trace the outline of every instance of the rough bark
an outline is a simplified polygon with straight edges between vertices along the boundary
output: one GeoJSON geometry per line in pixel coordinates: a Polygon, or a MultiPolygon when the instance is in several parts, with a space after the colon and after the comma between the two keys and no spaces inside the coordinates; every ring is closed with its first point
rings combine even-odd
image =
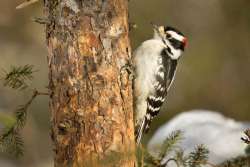
{"type": "Polygon", "coordinates": [[[46,36],[49,53],[48,57],[49,73],[49,88],[51,92],[50,107],[52,118],[52,139],[54,143],[54,159],[56,167],[83,166],[123,166],[130,167],[134,166],[134,136],[131,81],[129,79],[129,74],[123,67],[129,62],[131,50],[128,35],[128,4],[127,0],[45,0],[45,13],[49,21],[46,27],[46,36]]]}

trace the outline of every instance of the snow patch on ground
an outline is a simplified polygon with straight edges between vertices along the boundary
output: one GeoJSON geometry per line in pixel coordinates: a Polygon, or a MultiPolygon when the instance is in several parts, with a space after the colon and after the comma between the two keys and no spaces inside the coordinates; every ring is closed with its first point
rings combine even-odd
{"type": "Polygon", "coordinates": [[[225,117],[219,113],[205,110],[191,110],[193,111],[184,112],[178,115],[172,119],[164,125],[158,129],[149,142],[148,149],[152,154],[156,155],[162,143],[170,133],[176,130],[182,130],[183,132],[184,139],[180,145],[184,149],[186,153],[190,152],[199,144],[204,144],[208,148],[210,152],[209,157],[209,161],[216,164],[224,161],[230,158],[245,154],[246,144],[241,141],[241,137],[243,136],[243,131],[250,127],[250,123],[242,122],[238,122],[230,118],[225,117]]]}

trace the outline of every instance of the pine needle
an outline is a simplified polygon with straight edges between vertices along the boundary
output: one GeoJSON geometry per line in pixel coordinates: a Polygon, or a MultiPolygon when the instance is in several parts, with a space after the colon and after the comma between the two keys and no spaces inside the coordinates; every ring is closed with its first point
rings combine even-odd
{"type": "Polygon", "coordinates": [[[13,127],[5,131],[4,135],[3,133],[0,139],[0,151],[2,152],[6,152],[11,154],[17,157],[21,157],[19,156],[23,155],[24,146],[23,141],[19,133],[19,132],[16,131],[15,127],[13,127]]]}
{"type": "Polygon", "coordinates": [[[187,166],[188,157],[186,155],[185,157],[184,150],[181,148],[175,152],[175,157],[176,161],[180,167],[180,164],[185,167],[187,166]]]}
{"type": "Polygon", "coordinates": [[[7,86],[11,88],[16,89],[22,90],[27,88],[29,86],[27,82],[33,79],[33,74],[35,71],[33,70],[34,66],[32,65],[24,65],[26,66],[12,67],[11,68],[9,72],[5,71],[7,70],[2,70],[4,75],[2,78],[3,82],[4,82],[4,86],[7,86]]]}
{"type": "Polygon", "coordinates": [[[48,93],[40,92],[39,92],[36,90],[34,90],[33,94],[29,100],[28,99],[27,103],[19,107],[15,113],[15,117],[16,121],[11,125],[13,126],[7,126],[5,130],[0,136],[0,151],[2,152],[6,152],[16,156],[17,157],[23,155],[23,149],[24,149],[23,145],[23,141],[21,137],[20,132],[26,123],[27,113],[29,107],[32,103],[35,98],[39,95],[49,95],[48,93]]]}
{"type": "Polygon", "coordinates": [[[218,167],[249,167],[250,165],[250,156],[238,156],[240,157],[233,158],[229,160],[226,160],[228,161],[221,163],[223,164],[218,165],[218,167]]]}
{"type": "Polygon", "coordinates": [[[188,163],[190,167],[201,167],[201,165],[206,164],[208,160],[208,158],[209,150],[203,145],[198,145],[195,149],[194,151],[189,154],[189,158],[188,163]]]}
{"type": "Polygon", "coordinates": [[[27,115],[27,108],[25,106],[21,106],[16,110],[15,115],[17,122],[17,128],[21,128],[24,127],[25,123],[26,123],[27,115]]]}
{"type": "Polygon", "coordinates": [[[159,158],[162,160],[165,156],[166,155],[168,154],[176,148],[176,144],[181,141],[183,137],[182,136],[182,132],[179,130],[172,132],[165,140],[163,144],[162,143],[162,148],[159,154],[159,158]]]}

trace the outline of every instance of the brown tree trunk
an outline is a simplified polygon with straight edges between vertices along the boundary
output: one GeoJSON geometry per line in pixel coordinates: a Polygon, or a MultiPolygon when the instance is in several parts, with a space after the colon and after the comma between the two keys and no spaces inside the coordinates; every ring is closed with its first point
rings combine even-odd
{"type": "Polygon", "coordinates": [[[131,81],[129,79],[129,74],[123,67],[129,62],[131,50],[128,35],[128,4],[127,0],[45,0],[45,13],[48,18],[48,23],[46,27],[46,36],[49,53],[48,59],[49,69],[49,88],[51,92],[50,107],[52,118],[52,139],[54,143],[54,154],[55,167],[84,166],[90,167],[95,166],[119,166],[134,167],[135,158],[134,153],[134,136],[131,81]]]}

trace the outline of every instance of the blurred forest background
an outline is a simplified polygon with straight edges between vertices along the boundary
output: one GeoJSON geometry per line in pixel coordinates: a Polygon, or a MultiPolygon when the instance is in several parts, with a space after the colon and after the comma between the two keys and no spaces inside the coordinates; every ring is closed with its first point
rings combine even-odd
{"type": "MultiPolygon", "coordinates": [[[[131,31],[130,35],[132,47],[135,48],[143,41],[151,37],[152,33],[151,21],[158,24],[170,25],[179,28],[188,38],[188,46],[183,57],[180,62],[175,82],[168,96],[168,101],[165,106],[159,117],[154,120],[150,134],[146,136],[145,143],[157,128],[169,119],[178,113],[192,109],[207,109],[221,112],[225,115],[241,121],[250,121],[250,56],[249,52],[250,36],[250,0],[211,0],[207,1],[195,0],[130,0],[129,4],[130,10],[130,21],[136,24],[137,28],[131,31]]],[[[34,65],[37,71],[34,75],[34,79],[31,83],[31,88],[36,88],[45,92],[48,82],[47,75],[47,51],[45,40],[44,27],[31,21],[32,17],[43,17],[43,12],[42,1],[26,8],[21,10],[16,10],[15,7],[23,1],[21,0],[0,0],[0,69],[4,69],[8,70],[12,66],[30,64],[34,65]]],[[[8,155],[0,154],[0,167],[24,166],[27,167],[52,167],[52,145],[50,141],[50,123],[48,107],[48,97],[38,97],[33,103],[28,116],[28,121],[22,134],[24,138],[25,146],[25,150],[24,157],[18,160],[8,155]]],[[[12,90],[3,86],[0,80],[0,112],[6,114],[11,114],[20,105],[25,103],[32,93],[32,90],[25,90],[24,92],[12,90]]]]}

